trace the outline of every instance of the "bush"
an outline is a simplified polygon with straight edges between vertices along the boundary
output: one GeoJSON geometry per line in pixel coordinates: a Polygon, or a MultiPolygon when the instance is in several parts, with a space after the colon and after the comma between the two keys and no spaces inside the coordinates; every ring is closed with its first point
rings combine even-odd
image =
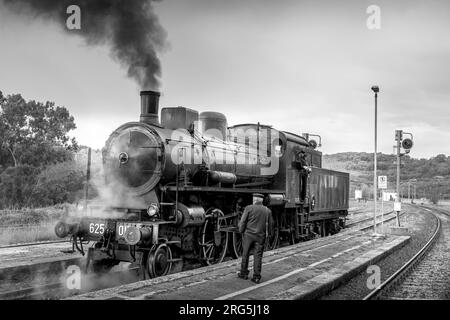
{"type": "Polygon", "coordinates": [[[47,206],[65,202],[72,203],[82,197],[84,185],[85,176],[81,168],[74,162],[70,161],[71,162],[62,162],[45,168],[38,176],[37,183],[37,187],[34,194],[35,204],[37,206],[47,206]]]}
{"type": "Polygon", "coordinates": [[[39,169],[33,166],[23,165],[24,166],[10,167],[3,171],[0,175],[0,208],[6,208],[27,206],[31,204],[32,202],[33,191],[36,185],[39,169]]]}
{"type": "Polygon", "coordinates": [[[85,178],[83,170],[73,161],[63,162],[48,166],[42,169],[26,165],[7,168],[0,176],[0,208],[40,207],[53,205],[66,202],[71,203],[77,201],[83,197],[83,193],[85,178]]]}

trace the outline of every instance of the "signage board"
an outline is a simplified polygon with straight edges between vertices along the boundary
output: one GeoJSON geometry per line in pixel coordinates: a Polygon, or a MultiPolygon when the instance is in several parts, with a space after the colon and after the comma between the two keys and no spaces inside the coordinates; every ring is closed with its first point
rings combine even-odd
{"type": "Polygon", "coordinates": [[[387,189],[387,176],[378,176],[378,188],[381,189],[387,189]]]}

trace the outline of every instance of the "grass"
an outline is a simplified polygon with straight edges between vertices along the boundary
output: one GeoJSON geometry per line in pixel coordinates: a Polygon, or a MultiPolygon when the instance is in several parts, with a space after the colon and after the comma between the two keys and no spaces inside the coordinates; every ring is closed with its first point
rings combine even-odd
{"type": "Polygon", "coordinates": [[[60,219],[63,215],[74,207],[73,205],[69,204],[60,204],[55,206],[40,208],[32,208],[12,209],[8,209],[0,210],[0,226],[10,226],[17,225],[34,224],[38,224],[48,222],[56,219],[60,219]]]}
{"type": "Polygon", "coordinates": [[[55,240],[60,239],[55,235],[54,228],[55,224],[74,206],[67,203],[55,206],[43,208],[6,209],[4,210],[0,210],[0,245],[4,245],[24,243],[44,241],[55,240]]]}
{"type": "Polygon", "coordinates": [[[54,231],[54,227],[57,222],[44,224],[16,227],[12,227],[4,228],[0,229],[0,245],[5,245],[27,243],[46,241],[55,240],[61,240],[56,235],[54,231]]]}

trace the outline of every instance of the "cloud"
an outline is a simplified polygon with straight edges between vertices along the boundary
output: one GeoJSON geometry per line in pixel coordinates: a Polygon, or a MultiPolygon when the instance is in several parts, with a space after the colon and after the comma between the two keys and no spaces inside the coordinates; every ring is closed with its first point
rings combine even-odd
{"type": "MultiPolygon", "coordinates": [[[[410,155],[414,157],[428,157],[440,153],[450,153],[450,147],[444,142],[448,137],[450,78],[450,43],[447,39],[450,26],[448,15],[450,4],[446,1],[433,1],[431,5],[422,1],[378,1],[381,11],[381,31],[371,31],[366,28],[366,8],[372,1],[321,2],[311,1],[229,1],[194,0],[183,2],[164,1],[155,6],[155,11],[171,40],[171,50],[160,56],[164,72],[161,102],[162,107],[181,105],[202,111],[219,111],[227,116],[229,124],[244,122],[262,122],[293,133],[312,132],[322,135],[324,141],[322,150],[326,153],[350,151],[373,151],[374,100],[370,87],[375,84],[380,85],[379,106],[379,151],[392,152],[394,130],[401,129],[413,132],[416,143],[410,155]]],[[[17,92],[28,91],[30,100],[38,92],[44,96],[57,95],[59,101],[79,116],[79,135],[88,139],[92,130],[99,126],[106,141],[108,130],[123,121],[139,117],[138,93],[111,63],[105,52],[80,47],[78,42],[66,40],[59,34],[31,21],[32,27],[14,27],[14,36],[3,27],[0,32],[5,48],[0,54],[1,84],[17,92]],[[45,48],[54,53],[47,56],[39,55],[39,64],[20,65],[11,58],[33,49],[33,37],[46,39],[45,48]],[[52,67],[61,54],[72,65],[66,73],[62,63],[58,64],[57,75],[38,82],[36,77],[52,67]],[[70,85],[60,82],[61,77],[71,78],[70,85]],[[88,70],[87,74],[72,72],[77,70],[88,70]],[[16,37],[23,39],[21,44],[14,43],[16,37]],[[39,34],[43,29],[50,34],[39,34]]],[[[11,21],[0,19],[0,23],[11,25],[11,21]]]]}

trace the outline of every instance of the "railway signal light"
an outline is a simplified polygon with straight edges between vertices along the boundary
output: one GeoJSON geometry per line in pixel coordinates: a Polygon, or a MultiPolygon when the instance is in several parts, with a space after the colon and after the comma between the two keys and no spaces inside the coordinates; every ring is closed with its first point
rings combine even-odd
{"type": "MultiPolygon", "coordinates": [[[[413,147],[413,137],[411,133],[404,132],[401,130],[396,130],[395,133],[395,141],[397,141],[398,142],[397,147],[398,148],[402,147],[405,151],[405,153],[409,153],[411,148],[413,147]],[[404,135],[408,135],[412,138],[403,138],[404,135]]],[[[399,154],[402,155],[404,154],[399,154]]]]}
{"type": "Polygon", "coordinates": [[[412,133],[404,132],[401,130],[395,130],[395,139],[397,143],[396,147],[397,149],[397,157],[396,161],[397,171],[396,187],[397,199],[394,205],[394,210],[397,216],[397,227],[400,227],[399,213],[401,209],[400,188],[400,170],[401,164],[400,157],[410,152],[410,150],[413,146],[413,137],[412,133]],[[411,138],[403,138],[404,135],[409,135],[411,138]],[[406,151],[402,154],[400,150],[402,148],[406,151]]]}
{"type": "Polygon", "coordinates": [[[402,141],[402,147],[406,150],[407,150],[411,149],[413,145],[413,141],[411,139],[407,138],[402,141]]]}

